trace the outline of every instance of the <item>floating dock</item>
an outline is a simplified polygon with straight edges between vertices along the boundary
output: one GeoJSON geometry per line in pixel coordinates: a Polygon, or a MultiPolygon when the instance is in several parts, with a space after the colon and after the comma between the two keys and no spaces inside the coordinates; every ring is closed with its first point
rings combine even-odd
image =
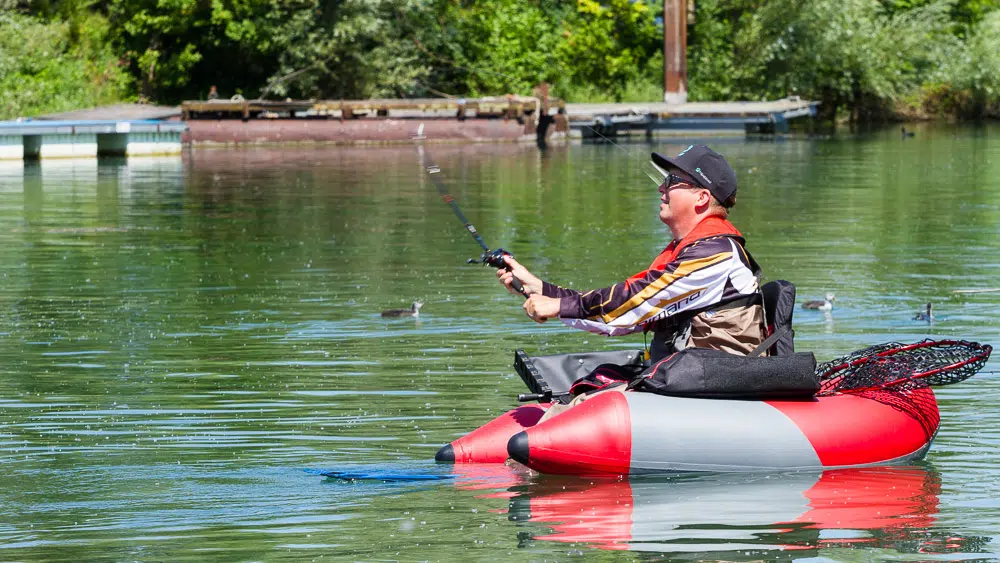
{"type": "Polygon", "coordinates": [[[656,103],[566,104],[565,109],[571,129],[579,132],[584,139],[596,139],[637,132],[652,135],[659,131],[691,131],[742,132],[748,134],[780,134],[789,132],[789,122],[797,118],[814,117],[820,102],[808,101],[793,97],[780,100],[760,102],[692,102],[680,104],[656,103]]]}
{"type": "Polygon", "coordinates": [[[182,135],[187,129],[186,123],[150,120],[121,121],[91,120],[56,121],[33,120],[20,122],[0,122],[0,159],[32,159],[96,157],[100,155],[113,155],[126,156],[179,154],[182,149],[182,135]]]}
{"type": "Polygon", "coordinates": [[[751,134],[780,134],[788,132],[791,120],[814,116],[819,103],[794,98],[765,102],[729,102],[572,104],[548,97],[504,96],[477,98],[275,101],[234,99],[184,102],[179,108],[131,104],[77,111],[17,122],[0,122],[0,159],[67,158],[119,155],[129,156],[179,154],[185,145],[215,144],[230,145],[254,144],[315,143],[354,145],[416,142],[535,142],[540,146],[559,139],[578,138],[597,141],[622,135],[662,133],[676,135],[704,132],[751,134]]]}
{"type": "Polygon", "coordinates": [[[627,134],[644,134],[698,132],[761,134],[780,134],[789,132],[789,123],[795,119],[815,116],[819,103],[794,97],[774,101],[756,102],[626,103],[590,104],[567,103],[557,98],[507,96],[475,99],[343,100],[277,102],[239,99],[186,102],[182,105],[183,116],[191,128],[191,141],[215,143],[298,142],[304,141],[353,143],[376,142],[403,142],[413,139],[421,122],[428,127],[424,137],[430,140],[542,140],[553,133],[596,140],[627,134]]]}

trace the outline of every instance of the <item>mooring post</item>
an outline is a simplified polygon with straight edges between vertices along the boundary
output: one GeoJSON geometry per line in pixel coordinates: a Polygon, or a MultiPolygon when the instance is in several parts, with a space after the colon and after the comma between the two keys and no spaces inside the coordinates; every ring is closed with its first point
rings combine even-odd
{"type": "Polygon", "coordinates": [[[687,0],[664,0],[663,20],[664,24],[664,103],[682,104],[687,102],[686,48],[687,0]]]}

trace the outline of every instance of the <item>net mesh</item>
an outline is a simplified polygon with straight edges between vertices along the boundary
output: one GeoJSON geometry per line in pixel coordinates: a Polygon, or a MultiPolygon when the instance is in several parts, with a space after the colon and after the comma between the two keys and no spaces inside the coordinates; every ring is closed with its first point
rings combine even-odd
{"type": "Polygon", "coordinates": [[[944,340],[928,340],[910,344],[891,342],[869,347],[819,365],[816,372],[820,380],[819,396],[848,392],[857,393],[862,391],[891,389],[897,392],[958,383],[974,375],[986,364],[992,350],[992,346],[966,341],[944,340]]]}
{"type": "Polygon", "coordinates": [[[819,365],[815,371],[820,381],[820,389],[816,396],[850,393],[885,404],[908,415],[920,423],[928,439],[937,431],[940,419],[934,395],[928,387],[958,383],[976,374],[988,361],[992,347],[974,342],[947,340],[934,341],[930,339],[911,344],[892,342],[869,347],[819,365]]]}
{"type": "Polygon", "coordinates": [[[929,440],[936,433],[940,423],[940,417],[935,396],[931,389],[925,387],[920,389],[897,389],[893,388],[887,389],[872,389],[860,391],[856,395],[888,406],[909,416],[921,426],[924,434],[925,440],[929,440]]]}

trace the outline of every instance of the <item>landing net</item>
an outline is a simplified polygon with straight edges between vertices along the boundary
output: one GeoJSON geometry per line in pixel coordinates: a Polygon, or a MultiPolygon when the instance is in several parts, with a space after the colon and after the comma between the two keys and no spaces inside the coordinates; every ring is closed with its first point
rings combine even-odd
{"type": "Polygon", "coordinates": [[[898,391],[953,384],[963,381],[976,374],[987,363],[993,347],[974,342],[949,340],[927,340],[911,344],[892,342],[869,347],[819,365],[816,372],[820,380],[819,396],[845,392],[854,393],[892,388],[898,391]]]}
{"type": "Polygon", "coordinates": [[[943,340],[935,341],[930,339],[911,344],[888,343],[872,346],[819,365],[816,372],[820,380],[819,396],[847,393],[877,401],[909,415],[921,424],[928,439],[936,433],[940,420],[935,398],[928,387],[958,383],[973,376],[986,364],[992,350],[992,346],[966,341],[943,340]]]}

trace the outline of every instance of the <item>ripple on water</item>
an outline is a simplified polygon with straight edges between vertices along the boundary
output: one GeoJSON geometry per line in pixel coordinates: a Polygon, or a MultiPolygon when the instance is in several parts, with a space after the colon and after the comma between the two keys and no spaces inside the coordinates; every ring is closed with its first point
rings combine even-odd
{"type": "MultiPolygon", "coordinates": [[[[1000,521],[998,377],[984,374],[939,392],[943,424],[925,464],[900,474],[874,469],[853,475],[710,476],[605,482],[510,473],[507,466],[471,467],[433,464],[435,449],[517,405],[523,387],[510,366],[514,348],[545,354],[597,348],[641,348],[642,335],[610,340],[524,319],[521,300],[500,290],[492,270],[462,265],[475,247],[426,181],[413,148],[315,148],[188,151],[181,159],[101,159],[85,166],[43,161],[0,174],[0,256],[5,313],[0,319],[0,541],[9,560],[124,559],[188,561],[281,559],[442,560],[456,553],[473,560],[599,558],[598,550],[650,551],[653,558],[732,560],[785,558],[847,560],[996,559],[1000,521]],[[332,482],[302,470],[317,467],[349,469],[365,465],[456,476],[439,483],[332,482]],[[380,310],[426,301],[419,318],[382,319],[380,310]]],[[[827,359],[882,341],[956,337],[995,343],[997,294],[952,294],[953,289],[995,287],[1000,217],[1000,146],[990,126],[977,130],[927,127],[912,143],[900,144],[898,135],[825,140],[785,139],[780,144],[714,139],[740,174],[741,202],[732,215],[768,278],[793,280],[803,301],[832,290],[838,297],[831,315],[795,310],[797,348],[827,359]],[[914,323],[911,316],[930,300],[939,312],[935,324],[914,323]]],[[[568,288],[599,288],[643,268],[667,241],[648,183],[635,181],[635,163],[614,147],[575,146],[539,151],[516,145],[437,147],[434,156],[468,216],[539,275],[568,288]]],[[[653,150],[680,151],[682,144],[661,142],[653,150]]]]}

